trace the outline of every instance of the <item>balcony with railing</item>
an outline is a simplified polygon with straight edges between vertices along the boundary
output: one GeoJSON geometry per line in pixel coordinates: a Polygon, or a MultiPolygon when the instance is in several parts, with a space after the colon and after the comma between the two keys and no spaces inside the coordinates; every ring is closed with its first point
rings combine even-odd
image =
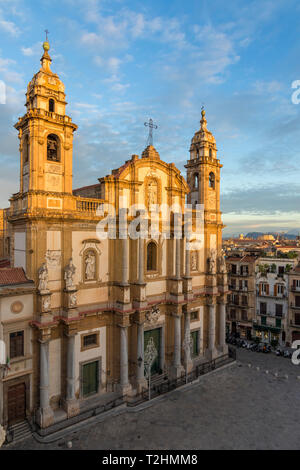
{"type": "Polygon", "coordinates": [[[77,211],[82,212],[92,213],[96,216],[97,209],[101,207],[104,201],[99,199],[85,198],[77,197],[76,203],[76,207],[77,211]]]}

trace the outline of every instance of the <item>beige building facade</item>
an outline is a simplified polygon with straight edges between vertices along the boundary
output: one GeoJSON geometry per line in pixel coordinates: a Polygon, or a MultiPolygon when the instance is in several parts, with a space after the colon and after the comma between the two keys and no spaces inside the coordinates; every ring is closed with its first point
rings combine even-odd
{"type": "Polygon", "coordinates": [[[255,306],[256,298],[255,273],[257,261],[257,257],[248,255],[244,256],[228,256],[226,260],[228,275],[230,295],[228,295],[227,306],[227,333],[239,334],[241,338],[250,339],[252,338],[252,332],[253,322],[255,319],[255,306]]]}
{"type": "MultiPolygon", "coordinates": [[[[30,319],[31,377],[29,382],[20,380],[25,394],[31,393],[29,410],[41,428],[50,426],[58,420],[76,415],[88,404],[116,395],[135,396],[148,387],[145,375],[145,350],[153,343],[157,353],[150,372],[158,379],[163,376],[174,378],[194,369],[197,364],[228,354],[225,339],[225,314],[228,288],[225,262],[221,251],[223,226],[220,209],[220,164],[213,135],[208,131],[205,113],[203,109],[200,129],[193,137],[187,166],[187,182],[173,163],[165,163],[152,145],[148,146],[140,156],[134,155],[120,167],[90,186],[72,191],[73,134],[78,129],[66,112],[66,97],[63,83],[52,71],[48,43],[44,43],[44,51],[41,68],[28,85],[26,100],[26,113],[15,126],[19,133],[20,147],[20,189],[12,196],[9,217],[11,232],[10,254],[12,267],[22,268],[35,285],[31,307],[26,310],[26,322],[30,319]],[[175,220],[181,210],[184,214],[186,202],[203,207],[201,228],[190,237],[185,236],[183,221],[176,224],[175,220]],[[138,215],[137,233],[144,234],[143,224],[148,224],[146,235],[133,238],[121,231],[135,221],[138,215]],[[154,206],[172,208],[170,218],[160,208],[155,223],[149,211],[154,206]],[[104,228],[107,237],[99,237],[99,225],[104,228]],[[170,236],[165,237],[169,220],[170,236]],[[185,339],[192,345],[184,349],[185,339]]],[[[4,403],[1,420],[5,425],[9,425],[8,398],[4,403]]],[[[195,230],[196,211],[192,211],[192,225],[195,230]]]]}

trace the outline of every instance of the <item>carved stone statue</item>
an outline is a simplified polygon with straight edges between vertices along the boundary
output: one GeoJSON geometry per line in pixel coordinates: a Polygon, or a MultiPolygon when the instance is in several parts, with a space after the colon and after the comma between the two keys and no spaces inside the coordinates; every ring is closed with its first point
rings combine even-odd
{"type": "Polygon", "coordinates": [[[211,250],[211,254],[209,258],[208,259],[208,269],[210,274],[215,274],[216,272],[216,255],[215,250],[211,250]]]}
{"type": "Polygon", "coordinates": [[[160,315],[160,311],[158,307],[159,306],[153,306],[151,310],[146,312],[145,316],[146,320],[147,323],[152,324],[156,323],[159,319],[160,315]]]}
{"type": "Polygon", "coordinates": [[[70,257],[69,264],[65,267],[65,271],[64,276],[66,286],[66,290],[75,290],[74,278],[76,270],[76,268],[73,263],[73,259],[71,258],[70,257]]]}
{"type": "Polygon", "coordinates": [[[77,304],[77,293],[75,292],[71,294],[70,297],[70,307],[75,307],[77,304]]]}
{"type": "Polygon", "coordinates": [[[94,280],[96,276],[96,258],[94,253],[89,251],[85,259],[85,279],[88,280],[94,280]]]}
{"type": "Polygon", "coordinates": [[[157,183],[154,181],[150,181],[148,184],[148,198],[149,206],[151,206],[153,204],[157,204],[157,183]]]}
{"type": "Polygon", "coordinates": [[[218,259],[219,265],[219,272],[222,273],[227,273],[227,269],[225,259],[223,252],[219,257],[218,259]]]}
{"type": "Polygon", "coordinates": [[[196,252],[192,252],[191,255],[191,269],[192,271],[196,271],[197,269],[197,254],[196,252]]]}
{"type": "Polygon", "coordinates": [[[38,289],[40,293],[49,291],[48,290],[48,271],[47,264],[44,262],[41,266],[38,271],[38,275],[39,281],[38,289]]]}

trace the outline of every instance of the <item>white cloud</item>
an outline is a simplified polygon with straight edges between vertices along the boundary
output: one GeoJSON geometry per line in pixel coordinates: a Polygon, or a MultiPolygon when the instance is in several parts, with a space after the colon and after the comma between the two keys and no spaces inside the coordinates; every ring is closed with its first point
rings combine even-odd
{"type": "Polygon", "coordinates": [[[20,31],[16,24],[10,21],[7,21],[3,19],[0,19],[0,30],[1,30],[10,34],[13,36],[18,36],[20,33],[20,31]]]}

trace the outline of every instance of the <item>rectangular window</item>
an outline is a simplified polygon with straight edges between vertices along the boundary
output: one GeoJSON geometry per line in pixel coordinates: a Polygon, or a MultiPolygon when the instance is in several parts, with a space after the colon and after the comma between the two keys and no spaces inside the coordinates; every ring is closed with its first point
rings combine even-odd
{"type": "Polygon", "coordinates": [[[283,276],[285,271],[285,267],[283,266],[279,266],[278,269],[278,274],[281,278],[283,276]]]}
{"type": "Polygon", "coordinates": [[[261,286],[261,292],[264,294],[268,293],[267,292],[267,285],[266,283],[262,283],[261,286]]]}
{"type": "Polygon", "coordinates": [[[295,298],[295,305],[296,307],[300,307],[300,296],[298,295],[296,295],[295,298]]]}
{"type": "Polygon", "coordinates": [[[231,319],[234,319],[232,320],[236,319],[236,310],[235,309],[231,309],[230,311],[230,315],[231,319]]]}
{"type": "Polygon", "coordinates": [[[263,316],[261,318],[261,323],[262,325],[266,325],[266,318],[267,317],[263,316]]]}
{"type": "Polygon", "coordinates": [[[248,301],[247,296],[243,295],[242,298],[242,305],[247,305],[248,303],[248,301]]]}
{"type": "Polygon", "coordinates": [[[198,313],[199,315],[199,312],[197,311],[192,311],[190,315],[190,320],[193,321],[197,321],[199,317],[198,313]]]}
{"type": "Polygon", "coordinates": [[[244,289],[247,290],[248,290],[248,280],[245,280],[244,283],[244,289]]]}
{"type": "Polygon", "coordinates": [[[300,314],[298,313],[296,313],[295,316],[295,325],[300,325],[300,314]]]}
{"type": "Polygon", "coordinates": [[[277,328],[281,328],[281,319],[276,318],[276,326],[277,328]]]}
{"type": "Polygon", "coordinates": [[[242,310],[241,314],[241,318],[243,321],[247,321],[248,320],[247,316],[247,312],[246,310],[242,310]]]}
{"type": "Polygon", "coordinates": [[[236,274],[237,272],[237,266],[234,264],[231,265],[231,270],[232,274],[236,274]]]}
{"type": "Polygon", "coordinates": [[[249,270],[248,265],[244,265],[242,266],[241,267],[241,274],[244,275],[248,275],[249,270]]]}
{"type": "Polygon", "coordinates": [[[275,312],[276,316],[282,317],[283,313],[283,305],[281,304],[275,304],[275,312]]]}
{"type": "Polygon", "coordinates": [[[279,284],[277,286],[277,293],[281,295],[284,293],[284,286],[279,284]]]}
{"type": "Polygon", "coordinates": [[[10,333],[10,359],[11,359],[24,356],[24,331],[20,331],[18,332],[10,333]]]}
{"type": "Polygon", "coordinates": [[[83,338],[82,343],[83,349],[93,348],[94,347],[98,347],[99,345],[99,334],[97,333],[92,333],[94,334],[83,335],[83,338]]]}
{"type": "Polygon", "coordinates": [[[267,303],[265,302],[260,302],[260,314],[266,314],[267,312],[267,303]]]}

